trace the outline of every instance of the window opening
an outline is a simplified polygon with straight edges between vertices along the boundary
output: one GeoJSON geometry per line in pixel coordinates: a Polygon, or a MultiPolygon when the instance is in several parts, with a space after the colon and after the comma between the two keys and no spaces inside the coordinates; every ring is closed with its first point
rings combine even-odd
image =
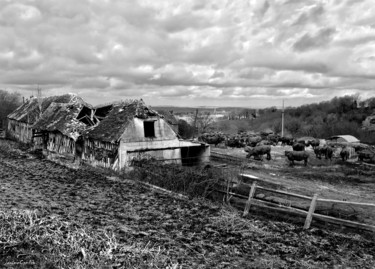
{"type": "Polygon", "coordinates": [[[144,121],[144,136],[147,137],[155,137],[155,132],[154,121],[144,121]]]}

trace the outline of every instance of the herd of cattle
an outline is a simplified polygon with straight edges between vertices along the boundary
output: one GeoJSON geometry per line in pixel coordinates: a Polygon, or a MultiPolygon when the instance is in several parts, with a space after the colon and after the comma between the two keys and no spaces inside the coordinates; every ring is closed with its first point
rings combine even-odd
{"type": "Polygon", "coordinates": [[[266,155],[267,160],[271,160],[271,145],[275,146],[279,144],[283,146],[287,145],[292,146],[292,150],[285,150],[285,155],[292,166],[295,161],[303,161],[306,166],[310,155],[306,150],[305,152],[306,147],[312,147],[315,154],[316,158],[320,159],[323,157],[327,160],[332,161],[333,154],[337,152],[343,161],[348,160],[350,156],[356,154],[359,160],[365,161],[375,162],[375,148],[365,144],[337,143],[332,142],[321,145],[321,140],[316,138],[301,138],[297,139],[289,136],[285,137],[282,137],[276,134],[260,133],[256,134],[252,133],[242,133],[235,135],[231,135],[227,136],[220,132],[216,132],[212,133],[205,133],[199,137],[199,140],[216,146],[222,143],[227,147],[231,147],[244,148],[244,150],[247,154],[246,158],[254,157],[254,159],[263,160],[263,156],[266,155]]]}

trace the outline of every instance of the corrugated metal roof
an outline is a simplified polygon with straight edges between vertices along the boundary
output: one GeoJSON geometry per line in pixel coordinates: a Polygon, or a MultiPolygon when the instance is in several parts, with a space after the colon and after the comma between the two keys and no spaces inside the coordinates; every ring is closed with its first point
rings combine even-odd
{"type": "Polygon", "coordinates": [[[355,137],[351,135],[335,135],[337,136],[333,136],[332,135],[331,140],[339,140],[340,138],[345,141],[341,141],[344,142],[357,143],[361,141],[355,137]]]}

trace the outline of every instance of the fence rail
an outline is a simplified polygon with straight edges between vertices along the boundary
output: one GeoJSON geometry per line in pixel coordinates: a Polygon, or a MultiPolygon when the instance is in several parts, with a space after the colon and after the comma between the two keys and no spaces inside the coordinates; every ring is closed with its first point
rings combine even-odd
{"type": "MultiPolygon", "coordinates": [[[[225,191],[216,189],[214,191],[224,194],[226,196],[225,200],[229,202],[233,196],[239,198],[243,201],[246,199],[246,203],[243,210],[243,216],[245,217],[250,214],[251,205],[285,213],[293,213],[305,217],[304,229],[310,228],[312,220],[315,219],[342,226],[352,228],[360,229],[372,232],[375,232],[375,226],[367,224],[339,218],[321,214],[315,212],[318,203],[330,203],[375,208],[375,204],[369,203],[362,203],[329,199],[319,198],[317,193],[312,197],[284,191],[259,186],[257,182],[263,179],[256,179],[251,186],[248,184],[244,184],[250,188],[248,196],[231,191],[227,186],[225,191]],[[291,204],[284,204],[280,201],[276,202],[267,200],[256,196],[256,190],[261,190],[276,193],[285,196],[294,197],[310,201],[308,210],[301,209],[300,207],[296,207],[291,204]]],[[[243,177],[245,175],[241,174],[239,175],[243,177]]]]}
{"type": "Polygon", "coordinates": [[[216,161],[220,161],[232,163],[238,164],[242,164],[242,163],[246,162],[246,159],[244,158],[232,156],[225,154],[215,152],[211,151],[211,160],[216,161]]]}

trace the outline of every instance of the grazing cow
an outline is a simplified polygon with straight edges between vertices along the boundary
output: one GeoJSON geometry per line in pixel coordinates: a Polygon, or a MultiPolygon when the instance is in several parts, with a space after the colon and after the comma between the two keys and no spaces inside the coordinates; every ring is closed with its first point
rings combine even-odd
{"type": "Polygon", "coordinates": [[[298,142],[298,143],[293,144],[292,149],[293,147],[293,151],[305,151],[305,145],[301,143],[298,142]]]}
{"type": "Polygon", "coordinates": [[[304,161],[304,165],[306,166],[308,161],[309,155],[309,153],[305,151],[285,151],[285,155],[288,159],[290,161],[290,165],[294,165],[294,161],[304,161]]]}
{"type": "Polygon", "coordinates": [[[280,138],[280,140],[282,144],[282,146],[288,145],[292,146],[294,142],[294,141],[293,137],[286,137],[284,136],[280,138]]]}
{"type": "Polygon", "coordinates": [[[340,155],[342,159],[342,161],[347,161],[345,160],[349,159],[350,155],[350,151],[348,147],[345,147],[341,150],[340,155]]]}
{"type": "Polygon", "coordinates": [[[271,148],[269,145],[266,145],[262,146],[257,146],[252,148],[250,147],[245,147],[245,152],[248,152],[246,158],[251,158],[249,157],[254,156],[254,159],[258,159],[263,160],[263,155],[266,154],[267,154],[267,160],[271,160],[271,156],[270,151],[271,153],[271,148]]]}

